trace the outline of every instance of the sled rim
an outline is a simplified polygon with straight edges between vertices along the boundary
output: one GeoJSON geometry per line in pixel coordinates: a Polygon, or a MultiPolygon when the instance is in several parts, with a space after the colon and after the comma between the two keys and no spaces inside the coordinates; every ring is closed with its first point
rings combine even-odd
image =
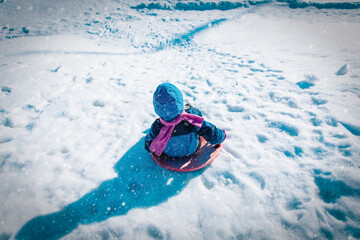
{"type": "MultiPolygon", "coordinates": [[[[177,158],[180,159],[188,158],[190,159],[186,162],[180,167],[174,167],[163,163],[166,163],[166,160],[165,160],[161,160],[162,155],[160,156],[155,155],[154,153],[150,153],[151,156],[154,161],[161,167],[168,170],[180,172],[187,172],[199,170],[211,164],[219,155],[222,149],[222,144],[219,144],[219,147],[215,149],[214,147],[214,151],[210,154],[210,158],[204,163],[198,166],[191,168],[186,168],[191,162],[192,158],[196,158],[200,153],[201,148],[206,144],[210,145],[206,140],[201,137],[201,147],[196,153],[190,156],[182,158],[177,158]]],[[[167,160],[171,160],[172,157],[170,157],[167,160]]],[[[176,161],[176,159],[174,156],[174,161],[176,161]]]]}

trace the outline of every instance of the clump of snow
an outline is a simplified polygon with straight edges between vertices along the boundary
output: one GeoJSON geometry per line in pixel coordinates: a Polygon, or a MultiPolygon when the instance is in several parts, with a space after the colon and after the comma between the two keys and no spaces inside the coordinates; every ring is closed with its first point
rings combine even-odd
{"type": "Polygon", "coordinates": [[[347,74],[348,70],[348,65],[346,64],[342,66],[336,73],[337,77],[338,76],[347,74]]]}

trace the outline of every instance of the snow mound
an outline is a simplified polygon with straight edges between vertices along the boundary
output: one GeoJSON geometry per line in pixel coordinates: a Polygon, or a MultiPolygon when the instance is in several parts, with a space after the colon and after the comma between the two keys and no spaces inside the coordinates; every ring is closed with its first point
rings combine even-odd
{"type": "Polygon", "coordinates": [[[314,7],[320,9],[359,9],[360,7],[360,2],[350,1],[344,0],[346,1],[320,1],[322,0],[317,1],[313,1],[293,0],[276,0],[279,2],[284,2],[288,3],[289,7],[292,8],[301,8],[314,7]]]}
{"type": "Polygon", "coordinates": [[[180,2],[160,3],[156,2],[148,3],[142,3],[136,6],[130,7],[138,10],[144,9],[153,10],[170,10],[193,11],[197,11],[218,10],[225,11],[234,9],[239,8],[268,3],[271,1],[269,0],[257,0],[253,1],[219,1],[221,2],[213,1],[196,1],[180,2]]]}

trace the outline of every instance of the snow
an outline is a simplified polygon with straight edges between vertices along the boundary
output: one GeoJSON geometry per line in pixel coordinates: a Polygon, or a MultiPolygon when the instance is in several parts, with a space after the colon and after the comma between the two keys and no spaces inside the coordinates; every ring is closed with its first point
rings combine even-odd
{"type": "Polygon", "coordinates": [[[0,239],[299,239],[360,239],[360,121],[360,13],[357,1],[304,1],[308,5],[293,9],[295,1],[218,1],[156,1],[151,3],[169,7],[151,8],[148,1],[37,1],[0,1],[0,239]],[[220,155],[207,169],[191,173],[178,173],[159,168],[144,149],[144,136],[156,117],[152,104],[152,95],[158,84],[168,81],[178,86],[187,102],[199,108],[207,120],[226,130],[227,137],[220,155]],[[353,9],[341,7],[343,3],[357,7],[353,9]],[[178,11],[175,6],[188,6],[178,11]]]}

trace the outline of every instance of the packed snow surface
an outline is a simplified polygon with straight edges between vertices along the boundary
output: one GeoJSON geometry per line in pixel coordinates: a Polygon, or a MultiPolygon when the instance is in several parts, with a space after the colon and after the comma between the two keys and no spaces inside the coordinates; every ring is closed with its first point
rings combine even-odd
{"type": "Polygon", "coordinates": [[[261,239],[360,239],[360,17],[359,2],[343,1],[156,1],[94,1],[0,0],[0,239],[261,239]],[[144,149],[144,136],[156,117],[152,104],[152,95],[157,85],[164,82],[173,83],[182,91],[185,101],[199,108],[207,120],[226,130],[227,137],[220,155],[210,166],[202,170],[188,173],[178,173],[160,168],[144,149]]]}

